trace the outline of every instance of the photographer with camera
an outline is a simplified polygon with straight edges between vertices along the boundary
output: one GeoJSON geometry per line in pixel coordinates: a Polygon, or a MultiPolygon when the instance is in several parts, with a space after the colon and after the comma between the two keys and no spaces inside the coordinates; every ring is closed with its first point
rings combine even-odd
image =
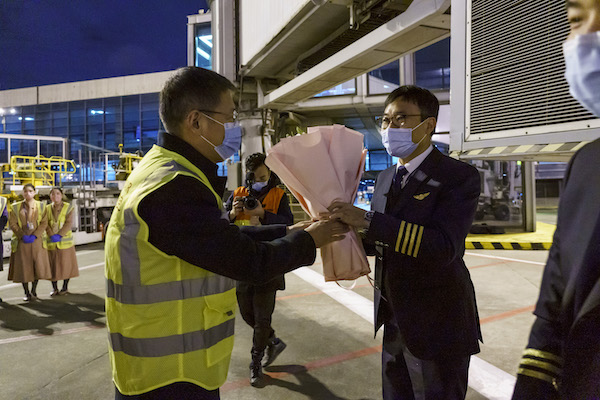
{"type": "Polygon", "coordinates": [[[279,178],[264,164],[266,156],[261,153],[254,153],[247,158],[245,165],[247,170],[245,185],[237,188],[227,202],[225,207],[229,212],[230,221],[239,226],[250,225],[260,225],[281,224],[292,225],[293,217],[285,191],[277,186],[281,184],[279,178]]]}
{"type": "MultiPolygon", "coordinates": [[[[285,191],[277,186],[280,182],[279,178],[264,165],[266,156],[261,153],[254,153],[247,158],[245,164],[247,173],[246,178],[246,186],[238,187],[228,200],[225,207],[229,212],[230,220],[237,225],[260,225],[279,224],[292,225],[293,217],[285,191]]],[[[276,290],[285,290],[285,276],[281,275],[263,284],[255,284],[241,281],[237,281],[237,297],[241,315],[246,323],[253,328],[253,346],[251,352],[250,381],[253,386],[259,386],[262,382],[262,366],[269,366],[287,345],[276,336],[271,326],[271,320],[275,305],[276,290]]]]}

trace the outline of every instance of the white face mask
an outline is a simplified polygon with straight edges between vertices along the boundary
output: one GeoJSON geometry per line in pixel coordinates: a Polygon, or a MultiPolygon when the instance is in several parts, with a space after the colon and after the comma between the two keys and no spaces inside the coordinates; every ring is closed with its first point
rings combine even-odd
{"type": "Polygon", "coordinates": [[[426,121],[422,121],[420,124],[413,128],[387,128],[381,132],[382,139],[382,143],[390,155],[404,159],[411,155],[416,149],[421,142],[425,139],[427,135],[424,135],[422,139],[417,143],[412,142],[412,132],[424,123],[426,121]]]}
{"type": "Polygon", "coordinates": [[[569,84],[571,95],[582,104],[581,105],[600,118],[600,31],[576,36],[574,39],[566,41],[563,45],[563,53],[565,58],[566,66],[565,77],[569,84]]]}

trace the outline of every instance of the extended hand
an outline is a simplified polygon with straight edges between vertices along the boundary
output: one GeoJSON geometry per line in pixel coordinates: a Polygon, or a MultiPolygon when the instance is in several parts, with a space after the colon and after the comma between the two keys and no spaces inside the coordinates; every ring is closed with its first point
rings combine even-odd
{"type": "Polygon", "coordinates": [[[314,223],[314,221],[310,220],[304,220],[306,221],[301,221],[291,226],[288,226],[287,228],[289,233],[299,230],[303,230],[310,226],[310,225],[314,223]]]}
{"type": "Polygon", "coordinates": [[[50,237],[52,243],[60,242],[62,237],[62,236],[58,234],[55,234],[51,236],[50,237]]]}
{"type": "Polygon", "coordinates": [[[369,222],[364,218],[365,212],[363,209],[354,206],[348,203],[338,202],[334,202],[328,208],[331,213],[330,219],[334,220],[338,220],[355,227],[364,229],[369,227],[369,222]]]}
{"type": "Polygon", "coordinates": [[[332,242],[342,240],[345,236],[344,234],[350,230],[348,226],[337,221],[327,220],[315,222],[305,229],[312,237],[317,248],[321,247],[332,242]]]}
{"type": "Polygon", "coordinates": [[[235,219],[242,211],[243,213],[243,198],[239,196],[236,196],[233,200],[231,212],[230,210],[229,215],[230,221],[235,219]]]}

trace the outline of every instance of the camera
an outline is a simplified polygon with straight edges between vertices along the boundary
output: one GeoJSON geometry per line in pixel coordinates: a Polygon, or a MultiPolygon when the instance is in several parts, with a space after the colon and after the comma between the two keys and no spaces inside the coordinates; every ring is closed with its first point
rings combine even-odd
{"type": "Polygon", "coordinates": [[[252,210],[258,207],[259,201],[253,196],[250,195],[245,197],[241,200],[243,200],[244,208],[249,209],[247,210],[252,210]]]}
{"type": "MultiPolygon", "coordinates": [[[[249,195],[242,198],[244,206],[247,210],[252,210],[258,207],[259,203],[255,196],[251,196],[253,195],[249,195]]],[[[250,192],[252,185],[253,184],[255,180],[255,176],[254,172],[247,172],[245,182],[248,192],[250,192]]]]}

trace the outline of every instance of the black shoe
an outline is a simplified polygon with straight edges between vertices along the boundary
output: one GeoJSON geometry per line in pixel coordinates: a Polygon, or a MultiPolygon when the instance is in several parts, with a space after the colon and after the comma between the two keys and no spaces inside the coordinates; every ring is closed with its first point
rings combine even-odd
{"type": "Polygon", "coordinates": [[[258,366],[251,366],[250,369],[250,384],[255,387],[260,386],[262,385],[263,381],[263,377],[262,368],[260,364],[256,365],[258,366]]]}
{"type": "Polygon", "coordinates": [[[277,338],[274,343],[267,346],[266,354],[262,362],[263,367],[266,367],[272,364],[278,356],[287,346],[282,340],[277,338]]]}

